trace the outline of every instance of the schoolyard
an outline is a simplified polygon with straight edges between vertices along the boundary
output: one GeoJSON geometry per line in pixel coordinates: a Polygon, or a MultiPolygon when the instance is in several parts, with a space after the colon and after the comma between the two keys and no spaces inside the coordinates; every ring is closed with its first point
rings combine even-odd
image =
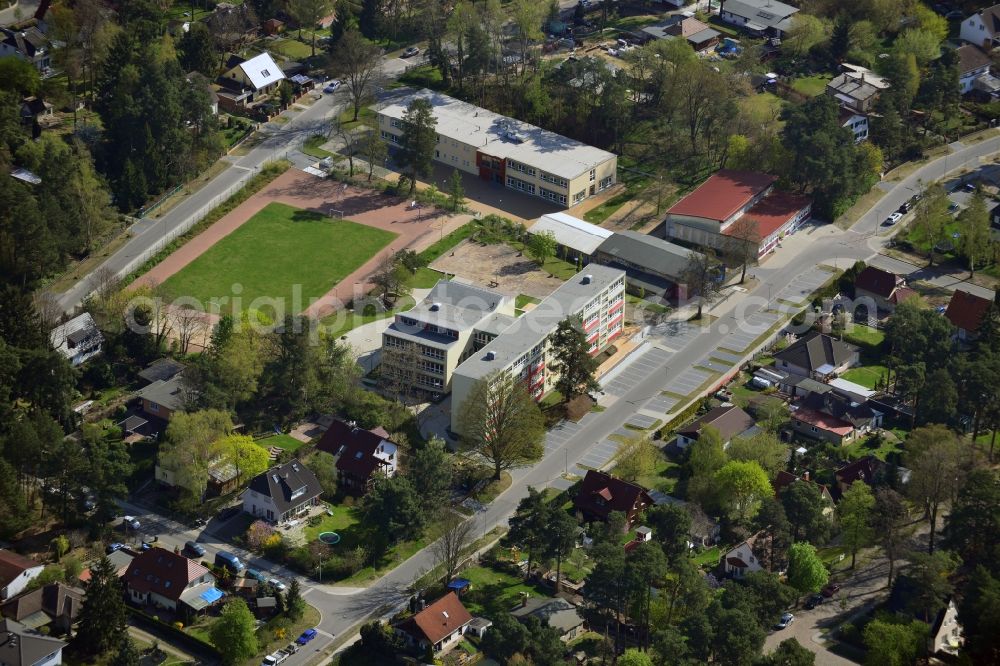
{"type": "Polygon", "coordinates": [[[285,313],[297,313],[309,305],[310,299],[319,299],[398,237],[396,233],[346,220],[330,218],[320,213],[272,202],[179,271],[162,283],[161,288],[164,296],[169,299],[185,296],[194,298],[206,305],[210,300],[229,297],[229,303],[221,309],[228,312],[235,294],[241,298],[242,307],[253,307],[254,299],[272,299],[283,304],[285,313]],[[295,288],[300,289],[299,296],[292,295],[295,288]]]}

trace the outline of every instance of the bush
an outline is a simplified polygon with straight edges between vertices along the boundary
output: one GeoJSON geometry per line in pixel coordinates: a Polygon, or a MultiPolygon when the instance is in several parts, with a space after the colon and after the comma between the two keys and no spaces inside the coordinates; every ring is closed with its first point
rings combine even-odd
{"type": "Polygon", "coordinates": [[[280,542],[280,535],[276,534],[274,528],[268,523],[262,520],[256,520],[248,528],[246,534],[246,541],[247,545],[251,550],[260,551],[265,547],[265,544],[269,543],[272,537],[276,536],[280,542]]]}

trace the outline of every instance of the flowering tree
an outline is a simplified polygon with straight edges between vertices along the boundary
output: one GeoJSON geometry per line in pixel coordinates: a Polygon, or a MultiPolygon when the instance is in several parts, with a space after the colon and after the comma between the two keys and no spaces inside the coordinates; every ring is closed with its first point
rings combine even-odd
{"type": "Polygon", "coordinates": [[[271,525],[262,520],[257,520],[251,524],[247,531],[246,536],[248,546],[251,550],[258,551],[263,550],[269,539],[275,535],[275,530],[271,525]]]}

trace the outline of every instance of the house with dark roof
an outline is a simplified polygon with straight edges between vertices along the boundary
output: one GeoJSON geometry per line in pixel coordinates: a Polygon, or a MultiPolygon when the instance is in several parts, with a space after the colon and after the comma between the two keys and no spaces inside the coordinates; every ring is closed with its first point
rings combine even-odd
{"type": "Polygon", "coordinates": [[[859,364],[859,351],[857,347],[814,330],[805,334],[786,348],[775,353],[775,367],[786,372],[816,379],[825,380],[859,364]]]}
{"type": "Polygon", "coordinates": [[[702,256],[698,252],[650,235],[627,230],[614,233],[603,241],[594,253],[593,259],[597,263],[626,271],[630,288],[642,287],[647,294],[655,295],[670,299],[676,296],[677,285],[691,258],[702,256]]]}
{"type": "Polygon", "coordinates": [[[961,290],[956,290],[952,295],[944,315],[956,328],[958,339],[963,341],[976,339],[980,328],[993,302],[989,299],[961,290]]]}
{"type": "Polygon", "coordinates": [[[168,422],[176,412],[185,410],[194,394],[190,384],[184,379],[183,375],[177,374],[166,380],[157,380],[142,388],[133,395],[141,401],[141,408],[145,415],[168,422]]]}
{"type": "Polygon", "coordinates": [[[519,622],[524,622],[530,617],[534,617],[544,624],[556,629],[562,642],[569,642],[580,636],[585,630],[585,622],[576,605],[563,598],[531,597],[525,596],[519,605],[510,612],[519,622]]]}
{"type": "Polygon", "coordinates": [[[653,38],[667,40],[679,38],[684,38],[695,51],[704,51],[716,45],[721,37],[721,33],[693,17],[685,17],[681,15],[673,15],[662,21],[642,28],[640,32],[653,38]]]}
{"type": "Polygon", "coordinates": [[[966,44],[955,50],[959,60],[958,64],[960,91],[964,95],[972,91],[977,79],[985,75],[989,75],[992,62],[990,57],[978,46],[970,44],[966,44]]]}
{"type": "Polygon", "coordinates": [[[80,611],[84,596],[83,590],[57,582],[41,587],[12,599],[0,606],[0,613],[4,617],[17,621],[29,629],[38,629],[44,626],[49,627],[49,633],[64,634],[69,632],[80,611]]]}
{"type": "Polygon", "coordinates": [[[63,641],[30,629],[13,619],[6,618],[0,621],[0,663],[4,666],[57,666],[62,663],[62,649],[69,644],[63,641]]]}
{"type": "Polygon", "coordinates": [[[747,32],[755,36],[782,37],[792,26],[792,17],[800,9],[775,0],[726,0],[720,4],[719,17],[722,21],[742,28],[747,32]]]}
{"type": "Polygon", "coordinates": [[[308,512],[310,508],[318,504],[322,489],[316,475],[296,458],[286,463],[275,466],[253,478],[243,496],[243,510],[251,515],[279,525],[287,522],[308,512]]]}
{"type": "Polygon", "coordinates": [[[871,486],[875,485],[885,475],[886,464],[874,456],[870,455],[851,462],[835,471],[836,487],[838,496],[844,492],[854,483],[859,481],[871,486]]]}
{"type": "Polygon", "coordinates": [[[766,570],[765,561],[761,556],[770,548],[771,535],[767,531],[762,530],[727,551],[723,560],[725,573],[734,578],[741,578],[750,573],[766,570]]]}
{"type": "Polygon", "coordinates": [[[145,368],[136,374],[149,385],[159,381],[169,381],[181,373],[186,367],[186,365],[176,360],[169,357],[163,357],[152,362],[145,368]]]}
{"type": "Polygon", "coordinates": [[[801,476],[797,476],[784,470],[780,470],[777,474],[773,482],[773,487],[775,491],[775,496],[780,498],[780,495],[788,488],[796,483],[812,484],[818,491],[825,503],[823,514],[828,515],[832,513],[834,509],[834,499],[828,487],[810,478],[810,473],[806,470],[801,476]]]}
{"type": "Polygon", "coordinates": [[[50,333],[50,343],[55,350],[68,359],[73,367],[77,367],[101,352],[103,341],[103,336],[90,313],[84,312],[76,317],[52,329],[50,333]]]}
{"type": "Polygon", "coordinates": [[[844,108],[866,116],[870,113],[884,88],[880,86],[865,71],[859,72],[847,70],[835,77],[827,83],[825,91],[828,96],[832,97],[844,108]]]}
{"type": "Polygon", "coordinates": [[[208,569],[199,563],[180,554],[160,547],[153,547],[137,555],[130,563],[123,579],[129,601],[140,606],[150,606],[188,614],[202,611],[225,596],[215,586],[216,578],[208,569]]]}
{"type": "Polygon", "coordinates": [[[447,651],[460,641],[473,618],[454,592],[448,592],[447,594],[395,626],[395,631],[407,644],[426,650],[429,645],[436,655],[447,651]]]}
{"type": "Polygon", "coordinates": [[[611,512],[620,512],[626,516],[626,526],[630,527],[645,509],[654,503],[647,489],[637,484],[614,477],[607,473],[595,470],[589,470],[584,478],[579,490],[573,500],[574,507],[582,519],[588,522],[595,521],[607,521],[611,512]]]}
{"type": "Polygon", "coordinates": [[[51,68],[51,46],[47,37],[35,25],[21,29],[7,28],[0,28],[0,57],[15,57],[31,64],[42,73],[51,68]]]}
{"type": "Polygon", "coordinates": [[[875,305],[878,310],[892,311],[900,300],[893,298],[899,290],[906,290],[911,296],[915,293],[905,287],[905,279],[891,272],[872,266],[868,266],[855,277],[855,305],[862,299],[870,299],[875,305]]]}
{"type": "Polygon", "coordinates": [[[11,599],[21,593],[30,582],[43,572],[44,566],[28,558],[6,549],[0,549],[0,601],[11,599]]]}
{"type": "Polygon", "coordinates": [[[1000,3],[978,11],[962,21],[960,31],[960,38],[987,51],[991,50],[1000,44],[1000,3]]]}
{"type": "Polygon", "coordinates": [[[334,420],[317,444],[317,449],[329,453],[336,458],[335,466],[338,477],[338,486],[342,492],[354,496],[361,496],[368,492],[379,479],[391,478],[396,473],[398,466],[398,446],[390,440],[389,433],[381,427],[369,430],[358,427],[356,423],[334,420]]]}
{"type": "Polygon", "coordinates": [[[740,435],[751,436],[756,428],[754,418],[741,408],[735,405],[716,407],[699,417],[677,432],[676,444],[682,450],[697,440],[703,428],[710,426],[717,430],[722,440],[724,446],[728,446],[732,439],[740,435]]]}

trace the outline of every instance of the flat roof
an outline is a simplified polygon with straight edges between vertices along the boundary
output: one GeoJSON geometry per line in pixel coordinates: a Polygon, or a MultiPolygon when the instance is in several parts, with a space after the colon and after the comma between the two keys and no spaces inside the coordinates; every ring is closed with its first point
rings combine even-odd
{"type": "Polygon", "coordinates": [[[533,234],[539,234],[547,231],[552,233],[558,243],[588,255],[593,254],[603,241],[612,236],[612,231],[562,212],[558,212],[545,215],[538,219],[528,231],[533,234]]]}
{"type": "Polygon", "coordinates": [[[398,316],[409,317],[424,323],[429,323],[456,330],[463,331],[473,328],[484,318],[495,312],[508,301],[509,297],[501,293],[454,280],[442,280],[438,281],[425,298],[408,311],[403,312],[398,316]]]}
{"type": "Polygon", "coordinates": [[[409,105],[414,99],[421,98],[430,102],[437,122],[436,131],[441,136],[474,146],[481,152],[497,158],[510,159],[538,168],[556,176],[571,180],[608,161],[617,158],[614,154],[520,121],[500,115],[488,110],[424,88],[387,106],[378,112],[390,118],[402,119],[409,105]]]}
{"type": "Polygon", "coordinates": [[[881,89],[865,78],[865,75],[859,74],[852,72],[846,72],[833,79],[827,84],[827,88],[836,92],[835,96],[843,100],[842,95],[852,100],[866,100],[879,93],[881,89]]]}
{"type": "Polygon", "coordinates": [[[455,375],[461,375],[478,380],[495,371],[504,369],[544,340],[563,320],[582,309],[599,293],[624,276],[624,271],[590,263],[579,273],[563,284],[534,308],[522,316],[497,338],[463,362],[455,371],[455,375]],[[584,282],[588,275],[591,281],[584,282]]]}
{"type": "Polygon", "coordinates": [[[762,192],[773,185],[778,177],[772,175],[756,172],[723,169],[715,173],[697,188],[678,202],[667,211],[667,215],[681,215],[723,221],[732,216],[762,192]]]}
{"type": "MultiPolygon", "coordinates": [[[[775,190],[747,211],[743,217],[752,218],[758,222],[758,231],[761,240],[766,239],[794,217],[802,210],[811,204],[812,200],[808,197],[783,191],[775,190]]],[[[722,232],[725,236],[734,228],[730,225],[722,232]]]]}
{"type": "Polygon", "coordinates": [[[767,27],[783,27],[779,25],[793,14],[797,13],[799,9],[775,0],[727,0],[723,7],[723,11],[749,19],[760,26],[767,27]]]}

